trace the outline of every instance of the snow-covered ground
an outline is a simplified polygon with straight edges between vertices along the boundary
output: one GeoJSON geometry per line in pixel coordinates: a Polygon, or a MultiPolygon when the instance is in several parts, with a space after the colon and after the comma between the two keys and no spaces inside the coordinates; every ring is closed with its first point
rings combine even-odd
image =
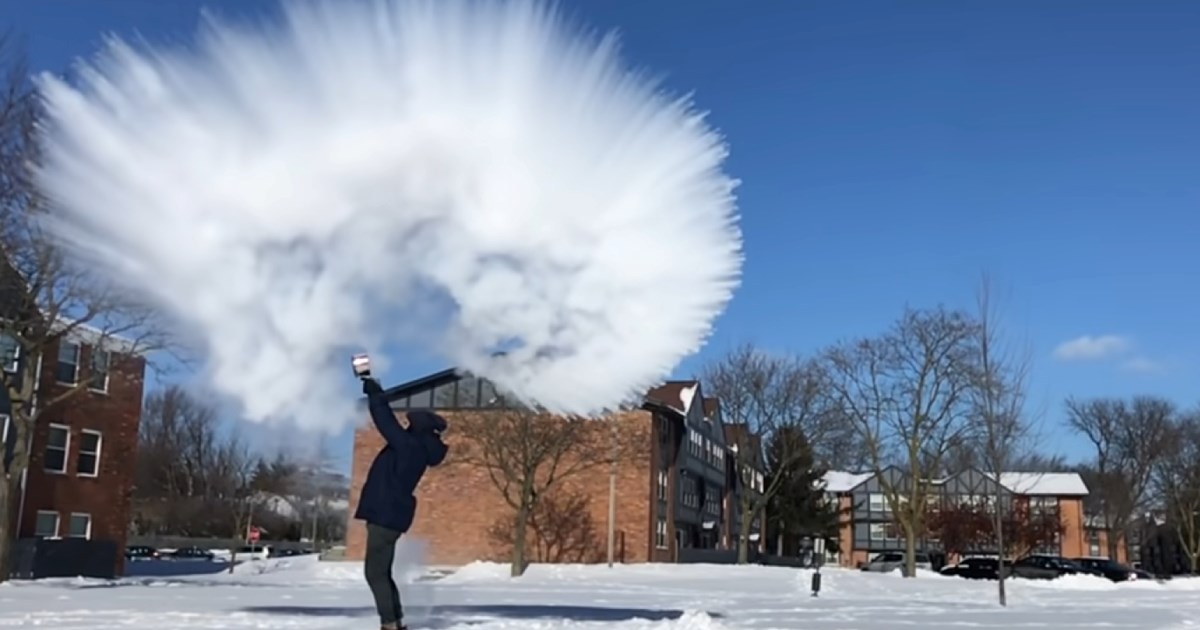
{"type": "MultiPolygon", "coordinates": [[[[593,566],[535,566],[521,579],[509,580],[505,566],[478,564],[437,580],[417,568],[402,576],[409,619],[414,628],[494,630],[564,628],[614,628],[672,630],[718,630],[727,628],[880,629],[942,629],[1127,628],[1177,630],[1200,627],[1200,580],[1115,585],[1095,578],[1011,583],[1012,606],[1002,610],[994,604],[994,584],[927,575],[912,579],[827,568],[820,598],[809,595],[810,572],[772,568],[699,565],[593,566]]],[[[0,629],[42,626],[60,629],[256,629],[377,628],[377,624],[358,564],[324,563],[305,557],[247,564],[230,574],[164,578],[130,578],[111,582],[81,579],[0,585],[0,629]]],[[[406,566],[419,566],[419,550],[410,548],[400,558],[406,566]]]]}

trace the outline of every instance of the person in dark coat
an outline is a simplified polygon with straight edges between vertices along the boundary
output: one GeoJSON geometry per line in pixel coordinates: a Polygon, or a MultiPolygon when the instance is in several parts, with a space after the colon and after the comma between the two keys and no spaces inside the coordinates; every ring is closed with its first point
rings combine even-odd
{"type": "Polygon", "coordinates": [[[366,522],[367,534],[365,561],[365,576],[375,601],[383,630],[405,630],[401,601],[392,573],[396,545],[401,536],[408,531],[414,520],[417,504],[415,489],[428,468],[439,465],[446,457],[448,449],[440,435],[448,428],[445,419],[433,412],[414,410],[407,413],[407,427],[402,426],[388,403],[382,387],[375,378],[363,376],[363,392],[367,395],[370,417],[387,442],[372,464],[361,492],[355,518],[366,522]]]}

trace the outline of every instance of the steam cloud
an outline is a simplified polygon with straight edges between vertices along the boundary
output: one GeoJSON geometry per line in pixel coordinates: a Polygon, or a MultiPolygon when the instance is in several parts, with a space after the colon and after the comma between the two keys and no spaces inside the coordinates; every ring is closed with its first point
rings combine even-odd
{"type": "Polygon", "coordinates": [[[214,389],[240,403],[248,420],[292,419],[307,428],[340,428],[355,417],[344,388],[348,346],[380,349],[418,340],[453,364],[556,412],[589,415],[626,402],[653,385],[702,344],[739,283],[742,259],[732,180],[721,170],[727,147],[688,100],[667,96],[648,78],[623,66],[613,37],[581,37],[555,10],[537,2],[424,1],[286,4],[280,23],[249,28],[208,20],[195,45],[188,48],[135,47],[114,38],[72,85],[49,75],[39,79],[47,108],[39,181],[57,209],[50,227],[82,258],[161,308],[187,335],[203,344],[214,389]]]}

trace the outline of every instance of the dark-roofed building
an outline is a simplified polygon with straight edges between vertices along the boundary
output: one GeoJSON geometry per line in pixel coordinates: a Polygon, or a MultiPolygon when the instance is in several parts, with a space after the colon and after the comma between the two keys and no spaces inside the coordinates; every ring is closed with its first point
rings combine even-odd
{"type": "MultiPolygon", "coordinates": [[[[1090,545],[1082,501],[1089,491],[1077,473],[1001,473],[998,480],[985,472],[969,469],[932,482],[932,501],[937,504],[990,501],[989,497],[1000,497],[1002,503],[1021,502],[1034,512],[1057,513],[1063,524],[1063,531],[1058,540],[1050,541],[1032,552],[1073,557],[1099,555],[1097,544],[1090,545]]],[[[904,540],[900,529],[895,523],[884,493],[884,486],[876,474],[829,471],[824,478],[824,491],[836,499],[843,515],[840,522],[839,561],[843,567],[862,566],[879,552],[903,550],[904,540]]],[[[887,468],[881,472],[893,488],[906,488],[908,476],[897,468],[887,468]]],[[[941,552],[938,542],[924,535],[918,542],[918,550],[936,555],[941,552]]],[[[994,553],[995,549],[978,552],[994,553]]]]}
{"type": "MultiPolygon", "coordinates": [[[[616,560],[620,562],[675,562],[683,549],[732,549],[736,539],[732,536],[730,513],[735,485],[731,485],[730,458],[718,401],[704,397],[697,381],[670,381],[647,392],[642,407],[623,411],[608,417],[640,448],[618,466],[616,518],[616,560]]],[[[447,435],[452,449],[445,465],[429,470],[417,494],[419,509],[412,535],[429,543],[429,564],[459,565],[478,560],[508,560],[510,549],[504,540],[491,534],[513,515],[484,469],[455,463],[455,441],[468,439],[452,429],[447,435]]],[[[445,370],[387,390],[394,410],[433,409],[444,415],[453,427],[458,416],[494,413],[504,406],[503,395],[489,381],[445,370]]],[[[533,562],[591,562],[605,559],[608,512],[609,471],[606,467],[587,471],[564,481],[560,489],[585,502],[585,522],[574,526],[576,536],[570,553],[552,550],[553,545],[529,544],[533,562]]],[[[384,441],[371,424],[356,432],[351,489],[351,516],[355,508],[367,470],[384,441]]],[[[353,559],[363,558],[366,531],[361,522],[351,520],[347,535],[347,556],[353,559]]]]}

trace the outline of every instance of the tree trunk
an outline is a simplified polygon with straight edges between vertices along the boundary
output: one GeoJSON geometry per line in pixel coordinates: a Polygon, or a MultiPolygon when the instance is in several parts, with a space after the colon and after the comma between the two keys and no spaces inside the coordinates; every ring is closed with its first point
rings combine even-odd
{"type": "Polygon", "coordinates": [[[1119,543],[1122,537],[1120,533],[1114,528],[1110,528],[1107,533],[1107,550],[1110,561],[1120,561],[1119,553],[1119,543]]]}
{"type": "Polygon", "coordinates": [[[525,571],[527,566],[526,553],[528,521],[531,510],[527,500],[523,499],[521,507],[517,511],[515,519],[515,527],[511,569],[509,574],[513,577],[520,577],[525,571]]]}
{"type": "Polygon", "coordinates": [[[998,578],[998,596],[999,604],[1003,607],[1007,607],[1005,571],[1005,542],[1003,530],[1003,520],[998,499],[993,520],[996,541],[998,578]]]}
{"type": "MultiPolygon", "coordinates": [[[[7,581],[11,573],[12,548],[15,537],[12,526],[16,516],[16,508],[19,496],[18,492],[14,491],[15,484],[10,482],[10,477],[0,477],[0,583],[7,581]]],[[[4,451],[0,447],[0,457],[4,451]]]]}
{"type": "Polygon", "coordinates": [[[916,577],[916,533],[914,527],[905,528],[906,548],[904,577],[916,577]]]}
{"type": "Polygon", "coordinates": [[[749,564],[749,539],[754,515],[751,502],[743,498],[742,503],[741,516],[739,526],[738,547],[737,564],[749,564]]]}

